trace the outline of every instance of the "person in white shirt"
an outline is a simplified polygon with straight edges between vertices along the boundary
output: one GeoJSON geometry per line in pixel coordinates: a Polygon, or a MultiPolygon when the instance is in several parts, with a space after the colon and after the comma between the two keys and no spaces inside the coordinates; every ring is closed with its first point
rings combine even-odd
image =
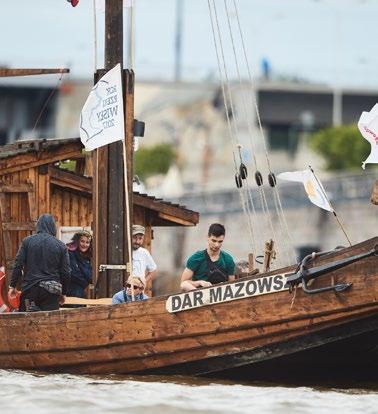
{"type": "MultiPolygon", "coordinates": [[[[153,279],[156,273],[157,266],[149,251],[142,246],[144,241],[144,234],[146,233],[146,229],[142,226],[138,224],[134,224],[132,229],[133,261],[133,273],[130,277],[135,279],[139,279],[143,288],[146,286],[148,281],[153,279]]],[[[124,289],[114,294],[112,303],[114,305],[118,303],[123,303],[122,299],[124,296],[124,289]]],[[[142,293],[137,290],[133,293],[135,295],[142,293]]],[[[139,299],[135,298],[137,300],[143,300],[149,298],[143,296],[143,299],[139,299]]],[[[130,293],[131,296],[131,290],[130,293]]]]}
{"type": "Polygon", "coordinates": [[[133,268],[133,276],[140,277],[145,286],[148,282],[148,281],[153,279],[156,273],[157,266],[151,255],[148,250],[142,247],[144,241],[145,229],[142,225],[132,225],[132,244],[133,250],[132,254],[133,268]]]}

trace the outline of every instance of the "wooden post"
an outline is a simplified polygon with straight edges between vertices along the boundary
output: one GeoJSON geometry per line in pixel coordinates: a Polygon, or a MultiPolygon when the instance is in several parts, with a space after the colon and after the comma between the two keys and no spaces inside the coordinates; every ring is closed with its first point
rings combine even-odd
{"type": "Polygon", "coordinates": [[[254,271],[255,270],[254,265],[254,255],[253,253],[249,253],[248,256],[248,272],[250,273],[254,271]]]}
{"type": "MultiPolygon", "coordinates": [[[[95,161],[94,200],[94,236],[95,256],[94,265],[99,278],[97,297],[110,296],[123,287],[124,281],[124,270],[110,270],[98,273],[99,264],[125,265],[128,261],[128,242],[125,236],[126,218],[123,161],[123,145],[122,140],[96,150],[95,161]]],[[[123,0],[106,0],[105,7],[105,73],[119,63],[123,66],[123,0]]],[[[125,130],[127,149],[132,148],[133,134],[133,101],[134,79],[131,71],[131,83],[127,71],[122,71],[127,73],[123,77],[124,90],[125,130]],[[132,92],[132,99],[128,96],[132,92]]],[[[128,149],[127,153],[128,157],[127,161],[129,177],[128,183],[129,201],[132,206],[132,179],[133,175],[132,160],[132,151],[128,149]]],[[[130,223],[132,223],[132,207],[130,207],[130,223]]]]}
{"type": "Polygon", "coordinates": [[[274,259],[276,254],[274,250],[274,242],[271,238],[269,241],[265,242],[265,246],[264,259],[263,271],[264,273],[269,271],[270,269],[271,264],[271,260],[274,259]]]}
{"type": "Polygon", "coordinates": [[[371,203],[377,205],[378,205],[378,180],[376,180],[375,184],[374,184],[371,196],[371,203]]]}

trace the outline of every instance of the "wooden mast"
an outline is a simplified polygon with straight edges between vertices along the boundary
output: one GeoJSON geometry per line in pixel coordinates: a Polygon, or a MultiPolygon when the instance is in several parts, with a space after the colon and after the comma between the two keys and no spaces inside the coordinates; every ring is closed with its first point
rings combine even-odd
{"type": "MultiPolygon", "coordinates": [[[[94,195],[94,246],[95,256],[94,265],[99,278],[97,296],[102,297],[109,296],[123,287],[126,276],[125,270],[107,270],[98,274],[99,265],[125,265],[128,261],[128,251],[129,247],[126,235],[126,217],[123,163],[123,141],[119,141],[98,149],[95,154],[94,195]]],[[[123,0],[106,0],[105,13],[105,70],[98,70],[95,76],[95,81],[119,63],[123,66],[123,0]]],[[[125,131],[127,152],[129,205],[132,206],[132,184],[133,170],[132,165],[133,143],[133,105],[134,77],[131,71],[123,70],[125,131]]],[[[131,207],[129,223],[132,223],[132,209],[131,207]]]]}

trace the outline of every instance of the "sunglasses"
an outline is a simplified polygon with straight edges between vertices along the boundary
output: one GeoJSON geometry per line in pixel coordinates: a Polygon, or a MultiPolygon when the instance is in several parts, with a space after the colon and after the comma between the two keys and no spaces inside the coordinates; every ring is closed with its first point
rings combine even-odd
{"type": "MultiPolygon", "coordinates": [[[[134,285],[133,284],[134,291],[135,289],[139,289],[142,287],[134,285]]],[[[126,286],[127,288],[131,288],[131,284],[126,284],[126,286]]]]}

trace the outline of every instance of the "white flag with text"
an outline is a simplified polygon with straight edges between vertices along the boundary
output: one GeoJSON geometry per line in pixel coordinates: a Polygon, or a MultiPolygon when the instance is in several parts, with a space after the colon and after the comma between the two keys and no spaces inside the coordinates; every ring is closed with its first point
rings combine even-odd
{"type": "Polygon", "coordinates": [[[277,178],[289,181],[302,182],[304,186],[306,192],[311,202],[321,208],[332,212],[334,211],[327,199],[325,191],[321,183],[317,180],[312,171],[310,169],[302,171],[288,172],[281,173],[277,175],[277,178]]]}
{"type": "Polygon", "coordinates": [[[80,138],[86,149],[92,150],[105,145],[124,139],[124,123],[123,100],[121,70],[120,64],[118,64],[103,76],[92,89],[83,107],[80,117],[80,138]]]}
{"type": "Polygon", "coordinates": [[[363,137],[369,142],[371,146],[371,150],[370,154],[366,160],[362,163],[362,167],[364,170],[367,163],[378,163],[378,103],[368,112],[364,111],[361,116],[358,122],[358,127],[363,137]]]}

